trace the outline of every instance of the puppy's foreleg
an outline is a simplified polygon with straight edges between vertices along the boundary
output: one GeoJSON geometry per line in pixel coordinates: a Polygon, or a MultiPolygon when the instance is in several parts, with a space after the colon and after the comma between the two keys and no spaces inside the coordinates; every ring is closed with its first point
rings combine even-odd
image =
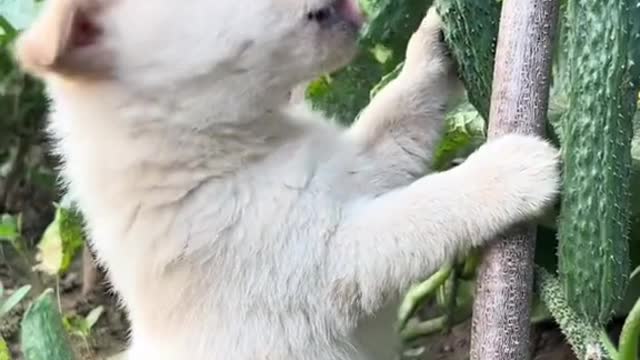
{"type": "Polygon", "coordinates": [[[485,144],[461,165],[448,171],[426,176],[409,185],[372,199],[364,200],[350,208],[331,253],[333,276],[338,284],[350,284],[349,289],[358,289],[351,298],[353,306],[360,306],[365,313],[374,312],[389,295],[396,295],[435,270],[446,260],[472,246],[482,245],[509,226],[539,214],[554,201],[559,182],[558,151],[539,138],[516,135],[509,135],[485,144]]]}
{"type": "Polygon", "coordinates": [[[379,164],[374,175],[384,180],[378,182],[388,189],[407,184],[424,174],[432,159],[433,153],[442,133],[446,106],[451,94],[461,88],[455,74],[454,66],[448,56],[446,47],[440,37],[441,22],[433,7],[424,19],[419,29],[413,34],[408,46],[405,63],[398,77],[388,84],[372,101],[347,133],[357,144],[362,154],[379,164]]]}

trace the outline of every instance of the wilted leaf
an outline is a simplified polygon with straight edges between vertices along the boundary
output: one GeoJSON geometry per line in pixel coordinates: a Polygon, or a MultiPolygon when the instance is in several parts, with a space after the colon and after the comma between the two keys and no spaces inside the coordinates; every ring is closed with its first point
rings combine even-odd
{"type": "Polygon", "coordinates": [[[38,261],[36,269],[44,272],[50,275],[61,275],[67,271],[73,259],[82,247],[84,242],[82,219],[79,213],[73,208],[68,208],[58,205],[54,219],[46,229],[38,246],[38,253],[36,257],[38,261]]]}
{"type": "Polygon", "coordinates": [[[0,306],[0,318],[8,313],[19,303],[24,299],[31,289],[31,285],[25,285],[18,289],[11,295],[5,300],[3,302],[0,306]]]}
{"type": "Polygon", "coordinates": [[[48,225],[44,232],[40,242],[38,245],[38,254],[35,256],[38,263],[35,267],[36,270],[44,272],[50,275],[57,275],[61,269],[63,256],[63,246],[60,234],[59,220],[55,220],[48,225]]]}

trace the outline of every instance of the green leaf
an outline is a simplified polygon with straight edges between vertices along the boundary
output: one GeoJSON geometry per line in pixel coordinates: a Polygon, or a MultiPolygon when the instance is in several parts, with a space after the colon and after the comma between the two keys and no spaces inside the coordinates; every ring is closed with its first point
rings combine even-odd
{"type": "Polygon", "coordinates": [[[486,125],[484,120],[477,110],[466,100],[453,110],[446,115],[446,128],[445,133],[435,153],[433,167],[437,170],[443,170],[447,168],[452,160],[459,157],[465,157],[469,154],[485,141],[486,137],[486,125]]]}
{"type": "Polygon", "coordinates": [[[2,38],[2,43],[6,44],[8,43],[13,39],[14,39],[17,33],[16,29],[13,26],[4,16],[0,15],[0,31],[1,29],[0,35],[2,38]]]}
{"type": "Polygon", "coordinates": [[[104,308],[103,306],[99,306],[95,308],[85,317],[86,321],[88,330],[91,330],[95,324],[99,319],[103,313],[104,312],[104,308]]]}
{"type": "Polygon", "coordinates": [[[0,216],[0,241],[7,241],[13,244],[16,242],[20,235],[18,224],[18,221],[16,217],[8,214],[4,214],[0,216]]]}
{"type": "Polygon", "coordinates": [[[85,318],[79,315],[74,314],[72,315],[67,315],[63,316],[63,323],[65,330],[69,334],[83,338],[88,337],[89,331],[86,320],[85,318]]]}
{"type": "Polygon", "coordinates": [[[84,243],[84,238],[82,216],[72,207],[68,208],[58,205],[54,219],[46,229],[38,246],[38,253],[36,257],[38,261],[36,269],[44,272],[50,275],[61,275],[67,271],[73,259],[82,248],[84,243]]]}
{"type": "Polygon", "coordinates": [[[67,270],[76,254],[82,249],[85,241],[83,227],[83,220],[77,209],[73,208],[66,208],[62,207],[60,210],[60,232],[63,243],[63,258],[61,271],[65,272],[67,270]]]}
{"type": "Polygon", "coordinates": [[[8,313],[19,303],[24,299],[31,289],[31,285],[25,285],[18,289],[10,296],[0,305],[0,318],[8,313]]]}
{"type": "Polygon", "coordinates": [[[354,121],[358,114],[368,103],[370,90],[382,77],[385,73],[385,67],[377,61],[373,54],[366,52],[358,55],[352,64],[346,68],[333,74],[325,75],[312,82],[306,90],[306,98],[310,101],[313,108],[322,112],[327,116],[335,119],[342,124],[349,124],[354,121]]]}
{"type": "Polygon", "coordinates": [[[64,327],[61,315],[56,305],[52,289],[47,289],[26,311],[21,323],[21,328],[22,350],[26,360],[72,360],[75,358],[64,327]]]}
{"type": "Polygon", "coordinates": [[[91,333],[91,330],[100,317],[104,311],[104,306],[98,306],[90,311],[88,315],[85,317],[75,314],[63,317],[63,323],[65,328],[68,333],[78,336],[85,339],[89,337],[91,333]]]}
{"type": "Polygon", "coordinates": [[[623,360],[638,360],[638,339],[640,335],[640,299],[638,299],[625,320],[620,336],[620,350],[618,359],[623,360]]]}
{"type": "Polygon", "coordinates": [[[11,360],[11,355],[8,346],[6,342],[2,336],[0,336],[0,360],[11,360]]]}

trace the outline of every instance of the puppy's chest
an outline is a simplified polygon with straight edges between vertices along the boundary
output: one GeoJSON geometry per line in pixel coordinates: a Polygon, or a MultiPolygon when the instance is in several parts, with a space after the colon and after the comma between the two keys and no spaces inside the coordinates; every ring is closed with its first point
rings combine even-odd
{"type": "Polygon", "coordinates": [[[340,189],[333,186],[327,178],[323,165],[303,156],[297,154],[288,160],[282,159],[265,163],[213,190],[217,195],[203,195],[199,198],[215,198],[218,208],[208,215],[208,222],[214,219],[220,231],[233,223],[239,235],[258,241],[295,241],[299,239],[325,239],[330,236],[341,221],[345,200],[339,195],[340,189]]]}
{"type": "Polygon", "coordinates": [[[210,204],[208,211],[201,212],[197,223],[210,224],[217,237],[222,238],[228,235],[234,238],[228,241],[246,241],[250,243],[265,244],[279,242],[283,245],[300,241],[312,241],[330,238],[341,220],[342,204],[314,184],[300,187],[300,183],[281,178],[273,181],[256,178],[247,183],[239,182],[220,192],[215,204],[210,204]]]}

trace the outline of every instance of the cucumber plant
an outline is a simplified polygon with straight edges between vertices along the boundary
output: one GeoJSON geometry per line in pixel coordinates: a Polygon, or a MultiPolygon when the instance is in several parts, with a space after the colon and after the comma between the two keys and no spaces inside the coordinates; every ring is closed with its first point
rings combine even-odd
{"type": "Polygon", "coordinates": [[[569,303],[580,316],[594,325],[606,325],[625,294],[628,282],[630,264],[628,242],[631,212],[630,177],[632,164],[631,145],[633,134],[633,119],[638,91],[638,81],[634,48],[638,41],[634,34],[634,22],[638,22],[635,1],[626,0],[613,2],[593,0],[568,0],[566,21],[568,29],[567,40],[568,88],[569,108],[561,120],[564,173],[562,201],[558,232],[559,240],[559,272],[563,290],[569,303]]]}

